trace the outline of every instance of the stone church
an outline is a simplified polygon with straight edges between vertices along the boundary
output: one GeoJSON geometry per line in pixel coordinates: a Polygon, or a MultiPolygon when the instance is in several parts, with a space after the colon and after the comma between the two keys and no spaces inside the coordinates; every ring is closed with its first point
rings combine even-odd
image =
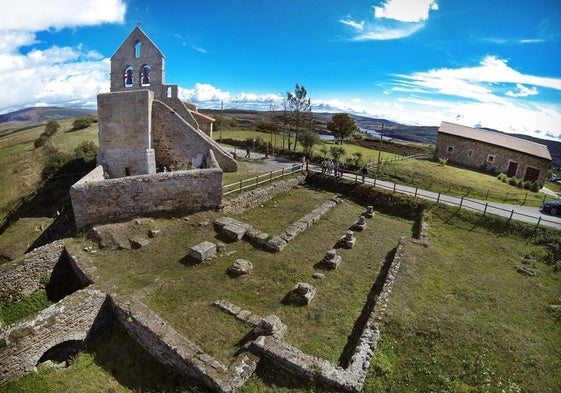
{"type": "Polygon", "coordinates": [[[155,173],[158,168],[183,167],[190,165],[197,168],[205,167],[208,151],[212,150],[222,170],[228,172],[237,170],[237,162],[212,139],[212,124],[214,120],[198,112],[195,105],[181,101],[178,97],[178,86],[165,84],[165,58],[163,54],[141,29],[137,26],[131,33],[111,58],[111,93],[98,95],[99,138],[100,150],[98,157],[98,164],[102,165],[110,178],[155,173]]]}
{"type": "Polygon", "coordinates": [[[222,173],[237,171],[237,163],[234,158],[212,139],[213,119],[198,112],[197,107],[191,103],[183,102],[178,96],[178,86],[165,84],[165,56],[141,29],[137,25],[111,58],[110,93],[98,94],[99,148],[96,168],[71,187],[70,194],[77,228],[107,222],[128,219],[136,216],[177,212],[189,212],[220,207],[222,199],[222,173]]]}

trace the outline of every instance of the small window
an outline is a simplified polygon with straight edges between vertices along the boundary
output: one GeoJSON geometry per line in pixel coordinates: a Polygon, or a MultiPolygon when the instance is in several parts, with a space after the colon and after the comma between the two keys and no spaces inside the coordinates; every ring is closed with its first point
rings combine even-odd
{"type": "Polygon", "coordinates": [[[448,146],[447,148],[447,152],[449,153],[453,153],[454,147],[452,146],[448,146]]]}
{"type": "Polygon", "coordinates": [[[167,98],[171,98],[172,96],[172,89],[173,88],[169,87],[167,89],[167,98]]]}
{"type": "Polygon", "coordinates": [[[129,176],[131,175],[130,173],[130,169],[129,167],[125,167],[125,176],[129,176]]]}
{"type": "Polygon", "coordinates": [[[487,157],[487,162],[493,163],[495,159],[495,155],[493,155],[489,154],[487,157]]]}
{"type": "Polygon", "coordinates": [[[129,65],[129,66],[126,67],[124,74],[124,86],[128,88],[133,86],[134,84],[134,80],[133,67],[129,65]]]}
{"type": "Polygon", "coordinates": [[[140,58],[141,54],[141,43],[140,41],[136,41],[134,45],[134,57],[136,58],[140,58]]]}
{"type": "Polygon", "coordinates": [[[468,157],[472,157],[473,155],[473,150],[469,150],[468,153],[468,157]]]}

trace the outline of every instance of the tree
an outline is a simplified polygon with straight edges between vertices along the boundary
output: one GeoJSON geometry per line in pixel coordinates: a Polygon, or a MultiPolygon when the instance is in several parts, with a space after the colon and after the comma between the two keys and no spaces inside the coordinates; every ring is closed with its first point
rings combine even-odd
{"type": "Polygon", "coordinates": [[[91,162],[95,163],[95,159],[99,149],[96,144],[92,141],[83,141],[75,148],[74,153],[75,158],[79,159],[83,159],[85,163],[91,162]]]}
{"type": "Polygon", "coordinates": [[[358,129],[355,123],[348,114],[344,113],[339,113],[332,116],[332,120],[328,123],[327,127],[332,133],[335,138],[340,140],[341,145],[344,139],[351,137],[353,133],[358,129]]]}
{"type": "Polygon", "coordinates": [[[296,150],[296,146],[298,141],[298,137],[302,129],[308,129],[311,123],[312,111],[311,100],[307,96],[307,91],[304,86],[296,84],[294,92],[287,92],[286,96],[291,120],[289,134],[289,151],[290,149],[290,136],[293,129],[295,133],[294,150],[296,150]]]}
{"type": "Polygon", "coordinates": [[[48,137],[52,136],[54,134],[60,129],[60,125],[58,121],[54,120],[51,120],[47,122],[47,123],[44,130],[44,134],[48,137]]]}
{"type": "Polygon", "coordinates": [[[334,159],[338,161],[345,153],[345,149],[343,147],[337,146],[331,146],[330,149],[330,153],[333,158],[334,159]]]}
{"type": "Polygon", "coordinates": [[[311,158],[313,150],[313,147],[317,144],[321,142],[318,134],[311,130],[307,130],[302,133],[300,138],[300,142],[303,148],[303,152],[306,157],[311,158]]]}

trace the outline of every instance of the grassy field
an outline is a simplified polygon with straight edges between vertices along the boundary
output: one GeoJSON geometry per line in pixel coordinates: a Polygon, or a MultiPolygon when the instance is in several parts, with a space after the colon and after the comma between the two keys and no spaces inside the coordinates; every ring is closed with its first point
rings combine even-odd
{"type": "Polygon", "coordinates": [[[530,206],[541,206],[545,199],[552,200],[557,198],[542,193],[518,188],[500,181],[496,176],[464,169],[449,165],[441,165],[437,162],[429,160],[407,160],[384,163],[380,171],[381,177],[416,186],[420,188],[451,195],[466,196],[470,198],[530,206]]]}
{"type": "MultiPolygon", "coordinates": [[[[560,304],[561,273],[542,263],[530,262],[537,270],[536,276],[525,276],[516,271],[523,258],[537,249],[532,240],[488,230],[478,225],[478,216],[451,208],[434,206],[429,211],[429,247],[408,244],[381,329],[382,336],[368,375],[365,392],[403,392],[418,391],[461,392],[556,392],[561,385],[561,344],[560,315],[548,310],[550,304],[560,304]]],[[[108,248],[91,255],[100,275],[97,284],[102,290],[136,295],[176,329],[226,365],[230,362],[251,328],[210,306],[216,299],[224,299],[260,315],[276,314],[288,325],[286,341],[311,354],[338,363],[378,268],[396,245],[400,236],[411,236],[412,222],[377,213],[363,233],[357,233],[357,246],[350,250],[337,250],[344,257],[339,269],[325,272],[326,280],[313,281],[311,274],[318,269],[318,263],[364,208],[346,200],[293,241],[282,253],[272,254],[254,248],[245,242],[226,243],[226,252],[215,259],[196,265],[189,264],[185,258],[190,246],[204,239],[218,240],[211,223],[217,213],[205,212],[179,219],[144,220],[101,228],[109,240],[146,232],[147,228],[157,228],[163,232],[140,250],[112,250],[108,248]],[[281,304],[282,297],[299,281],[310,282],[318,288],[318,293],[308,308],[281,304]],[[237,258],[249,259],[255,266],[251,275],[234,279],[227,275],[226,268],[237,258]]],[[[71,386],[75,392],[94,391],[104,383],[115,391],[160,391],[143,378],[141,366],[132,367],[137,357],[145,359],[126,339],[116,338],[117,342],[126,344],[120,354],[94,346],[77,358],[76,364],[62,371],[41,370],[2,390],[6,392],[22,391],[11,386],[71,386]],[[80,386],[69,385],[74,378],[83,381],[80,386]]],[[[275,234],[332,195],[300,186],[236,217],[275,234]]],[[[240,392],[312,392],[321,390],[285,375],[263,364],[240,392]]],[[[152,382],[169,387],[182,385],[173,377],[152,370],[152,382]]]]}
{"type": "Polygon", "coordinates": [[[538,273],[531,278],[516,271],[522,260],[535,246],[526,240],[507,237],[473,225],[473,221],[443,209],[435,209],[430,214],[430,246],[406,252],[387,313],[382,324],[382,342],[376,353],[368,383],[368,391],[391,392],[421,391],[480,392],[557,392],[561,387],[561,315],[548,311],[549,304],[560,304],[561,273],[544,264],[535,264],[538,273]]]}

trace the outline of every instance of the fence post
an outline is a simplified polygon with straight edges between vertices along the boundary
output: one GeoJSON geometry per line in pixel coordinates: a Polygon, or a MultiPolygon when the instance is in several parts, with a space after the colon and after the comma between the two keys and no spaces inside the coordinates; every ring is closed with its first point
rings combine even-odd
{"type": "Polygon", "coordinates": [[[396,184],[394,181],[393,186],[393,191],[395,194],[396,188],[396,184]]]}
{"type": "Polygon", "coordinates": [[[242,182],[241,178],[239,184],[240,182],[240,188],[239,188],[241,193],[242,189],[242,182]]]}
{"type": "Polygon", "coordinates": [[[439,191],[437,198],[437,203],[439,203],[441,194],[439,191]]]}
{"type": "Polygon", "coordinates": [[[459,207],[462,208],[463,203],[464,199],[464,195],[463,197],[462,195],[459,207]]]}
{"type": "Polygon", "coordinates": [[[255,188],[257,188],[258,187],[258,183],[259,175],[256,176],[255,188]]]}
{"type": "Polygon", "coordinates": [[[488,203],[485,203],[485,207],[483,213],[484,216],[486,213],[486,211],[488,207],[488,203]]]}
{"type": "Polygon", "coordinates": [[[414,197],[416,198],[417,196],[418,190],[418,186],[417,188],[416,186],[415,191],[414,197]]]}
{"type": "Polygon", "coordinates": [[[284,168],[282,168],[281,175],[281,179],[283,179],[284,175],[284,168]]]}
{"type": "Polygon", "coordinates": [[[528,193],[526,193],[524,199],[523,203],[521,204],[524,205],[525,205],[527,199],[528,193]]]}
{"type": "Polygon", "coordinates": [[[512,218],[514,213],[514,208],[511,212],[509,219],[509,223],[512,218]]]}

